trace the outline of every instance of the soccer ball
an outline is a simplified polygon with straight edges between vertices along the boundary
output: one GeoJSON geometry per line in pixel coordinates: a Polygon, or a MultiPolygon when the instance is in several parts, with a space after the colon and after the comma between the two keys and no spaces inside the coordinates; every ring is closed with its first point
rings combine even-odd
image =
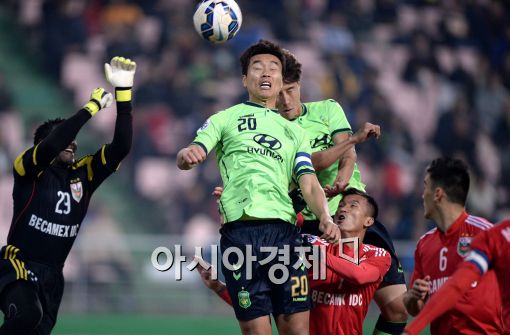
{"type": "Polygon", "coordinates": [[[222,43],[233,38],[240,29],[242,22],[242,13],[237,3],[233,0],[203,0],[198,6],[193,16],[194,26],[199,35],[206,40],[215,43],[222,43]]]}

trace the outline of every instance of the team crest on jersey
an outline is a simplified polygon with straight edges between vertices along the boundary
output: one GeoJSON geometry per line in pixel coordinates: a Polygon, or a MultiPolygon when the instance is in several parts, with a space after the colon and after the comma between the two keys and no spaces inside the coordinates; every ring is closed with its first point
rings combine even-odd
{"type": "Polygon", "coordinates": [[[461,236],[459,239],[457,247],[457,251],[460,256],[463,257],[470,251],[470,245],[473,238],[471,237],[473,236],[461,236]]]}
{"type": "Polygon", "coordinates": [[[75,201],[79,203],[83,195],[83,190],[82,183],[79,179],[77,180],[72,180],[70,185],[71,191],[72,196],[75,201]]]}
{"type": "Polygon", "coordinates": [[[245,309],[249,308],[251,305],[250,295],[249,292],[243,289],[242,290],[238,292],[238,294],[239,306],[245,309]]]}

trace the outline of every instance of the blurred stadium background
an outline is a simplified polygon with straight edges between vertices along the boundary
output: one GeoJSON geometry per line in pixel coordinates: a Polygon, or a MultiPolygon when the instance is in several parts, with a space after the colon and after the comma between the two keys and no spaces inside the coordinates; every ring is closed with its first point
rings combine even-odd
{"type": "MultiPolygon", "coordinates": [[[[176,151],[190,142],[196,130],[211,113],[245,99],[237,59],[243,49],[260,38],[275,39],[296,54],[304,69],[302,84],[304,101],[334,98],[341,103],[354,130],[366,120],[382,124],[383,138],[357,147],[360,168],[369,191],[380,203],[382,220],[392,234],[407,274],[412,271],[414,246],[418,238],[432,225],[422,218],[421,196],[423,171],[429,161],[439,155],[459,156],[471,166],[472,182],[468,206],[471,213],[496,221],[510,214],[510,47],[509,2],[480,0],[459,1],[391,0],[238,0],[245,21],[237,37],[223,45],[212,45],[199,39],[192,26],[192,14],[197,1],[187,0],[108,1],[104,0],[3,0],[0,5],[0,234],[4,244],[12,214],[12,188],[11,163],[17,154],[31,144],[34,126],[49,117],[68,116],[85,103],[92,88],[107,85],[102,75],[102,64],[116,54],[132,58],[138,62],[135,102],[135,138],[132,152],[115,177],[109,179],[97,192],[65,269],[67,284],[56,334],[236,334],[238,328],[230,310],[202,286],[196,273],[183,272],[183,281],[174,281],[174,272],[160,273],[151,266],[150,255],[157,246],[183,245],[189,260],[196,245],[207,246],[218,241],[218,213],[210,193],[220,179],[213,159],[194,171],[182,173],[175,166],[176,151]]],[[[79,154],[90,152],[112,137],[115,111],[100,112],[79,134],[79,154]]],[[[376,310],[372,310],[365,330],[371,332],[376,310]]]]}

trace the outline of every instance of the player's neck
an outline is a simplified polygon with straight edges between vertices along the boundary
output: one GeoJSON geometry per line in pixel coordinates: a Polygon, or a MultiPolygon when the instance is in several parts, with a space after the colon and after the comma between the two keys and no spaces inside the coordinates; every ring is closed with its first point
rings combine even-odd
{"type": "Polygon", "coordinates": [[[446,204],[441,208],[439,210],[437,216],[434,220],[438,228],[444,233],[448,231],[448,230],[464,211],[464,207],[457,204],[446,204]]]}
{"type": "Polygon", "coordinates": [[[262,100],[254,96],[249,95],[249,102],[253,103],[272,109],[276,109],[276,98],[266,99],[268,100],[262,100]]]}
{"type": "Polygon", "coordinates": [[[347,231],[341,230],[341,237],[342,239],[347,238],[359,238],[361,242],[362,241],[363,241],[365,233],[365,231],[353,231],[349,232],[347,231]]]}

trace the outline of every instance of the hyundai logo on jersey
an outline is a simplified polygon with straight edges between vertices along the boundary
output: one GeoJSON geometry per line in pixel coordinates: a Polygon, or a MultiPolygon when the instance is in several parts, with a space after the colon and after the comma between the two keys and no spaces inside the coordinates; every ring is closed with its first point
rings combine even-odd
{"type": "Polygon", "coordinates": [[[265,148],[267,148],[273,150],[277,150],[281,148],[282,146],[281,142],[277,139],[269,135],[263,134],[258,134],[253,137],[253,140],[265,148]]]}

